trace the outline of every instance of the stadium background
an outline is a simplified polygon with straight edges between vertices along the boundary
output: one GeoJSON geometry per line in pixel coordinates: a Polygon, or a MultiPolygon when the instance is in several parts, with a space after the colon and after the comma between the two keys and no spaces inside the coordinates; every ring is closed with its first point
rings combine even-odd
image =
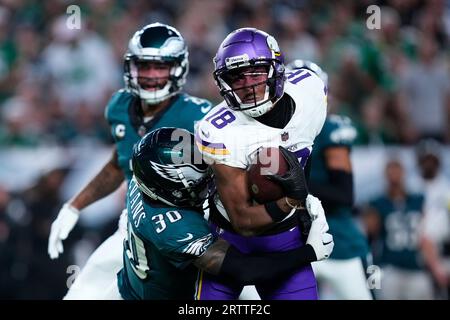
{"type": "Polygon", "coordinates": [[[74,3],[62,0],[1,0],[0,5],[0,299],[60,299],[77,272],[93,249],[113,232],[123,203],[123,189],[83,211],[81,221],[65,243],[64,255],[53,262],[47,256],[47,242],[50,226],[62,204],[90,179],[109,157],[112,144],[103,114],[105,105],[112,93],[122,86],[122,58],[131,35],[145,24],[158,21],[176,26],[186,39],[189,49],[190,70],[184,91],[218,102],[220,98],[212,77],[212,59],[220,43],[229,32],[240,27],[251,26],[270,32],[278,41],[287,61],[300,58],[317,62],[330,76],[329,111],[349,115],[356,124],[359,135],[353,155],[357,209],[384,190],[384,163],[393,156],[405,164],[408,189],[420,192],[420,182],[414,149],[421,138],[435,138],[444,144],[441,155],[446,176],[450,179],[450,94],[449,63],[450,1],[439,0],[345,1],[183,0],[151,1],[87,0],[74,3]],[[369,16],[366,10],[371,3],[381,7],[380,29],[369,30],[365,22],[369,16]],[[81,29],[67,29],[68,6],[73,4],[80,7],[81,29]],[[424,74],[425,61],[432,61],[435,83],[430,82],[424,74]]]}

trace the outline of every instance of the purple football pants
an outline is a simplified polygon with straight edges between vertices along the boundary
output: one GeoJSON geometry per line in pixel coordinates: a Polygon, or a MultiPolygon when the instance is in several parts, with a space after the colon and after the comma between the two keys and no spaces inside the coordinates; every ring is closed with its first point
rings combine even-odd
{"type": "MultiPolygon", "coordinates": [[[[307,265],[299,269],[295,272],[280,281],[255,286],[262,300],[318,300],[316,280],[311,265],[307,265]]],[[[211,227],[213,233],[228,241],[232,245],[243,253],[284,251],[297,248],[303,245],[299,228],[297,227],[275,235],[254,237],[246,237],[218,228],[212,224],[211,227]]],[[[197,284],[196,300],[237,300],[242,290],[243,286],[231,285],[214,276],[201,272],[197,284]]]]}

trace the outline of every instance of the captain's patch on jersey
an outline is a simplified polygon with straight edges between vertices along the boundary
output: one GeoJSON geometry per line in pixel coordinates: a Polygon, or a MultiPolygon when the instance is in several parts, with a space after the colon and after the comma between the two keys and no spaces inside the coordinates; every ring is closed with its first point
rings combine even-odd
{"type": "Polygon", "coordinates": [[[125,136],[125,132],[126,128],[124,124],[117,124],[115,127],[114,131],[115,135],[118,139],[121,139],[125,136]]]}

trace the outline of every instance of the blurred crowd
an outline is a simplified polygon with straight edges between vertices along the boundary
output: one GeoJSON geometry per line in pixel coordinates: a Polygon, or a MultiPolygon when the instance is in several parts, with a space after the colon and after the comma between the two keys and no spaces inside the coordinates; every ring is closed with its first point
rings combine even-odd
{"type": "Polygon", "coordinates": [[[109,144],[108,130],[103,119],[104,106],[113,91],[122,86],[122,60],[130,35],[147,23],[158,21],[176,26],[187,40],[190,53],[190,69],[186,89],[190,93],[217,101],[219,96],[212,77],[212,59],[222,39],[231,31],[239,27],[252,26],[267,31],[277,38],[287,61],[300,58],[317,62],[330,76],[330,110],[350,115],[359,124],[360,144],[413,143],[424,136],[450,142],[449,63],[450,3],[443,0],[342,1],[334,2],[325,1],[289,0],[272,1],[216,0],[159,1],[87,0],[76,2],[80,9],[80,29],[69,29],[66,24],[71,12],[66,13],[70,2],[62,0],[3,0],[0,11],[0,145],[72,144],[84,139],[95,139],[109,144]],[[375,2],[380,6],[379,29],[369,29],[366,22],[370,15],[365,10],[375,2]]]}
{"type": "MultiPolygon", "coordinates": [[[[220,43],[231,30],[251,26],[270,32],[278,41],[287,62],[299,58],[317,62],[329,74],[329,112],[349,115],[357,126],[359,146],[402,145],[412,147],[423,138],[431,138],[444,144],[450,144],[450,1],[440,0],[341,1],[309,0],[165,0],[82,0],[75,3],[80,9],[80,29],[68,29],[67,20],[73,13],[66,10],[73,3],[63,0],[1,0],[0,5],[0,156],[10,148],[50,146],[71,147],[94,142],[109,147],[112,142],[104,115],[104,108],[112,93],[123,86],[123,57],[131,34],[146,24],[158,21],[177,27],[188,43],[190,68],[185,91],[217,102],[221,100],[212,77],[212,59],[220,43]],[[366,10],[372,3],[380,6],[379,28],[369,29],[366,22],[369,15],[366,10]]],[[[46,248],[50,224],[64,201],[59,191],[70,168],[59,168],[46,173],[31,186],[11,193],[0,180],[0,298],[60,298],[66,292],[66,267],[73,262],[73,256],[66,255],[55,262],[48,259],[46,248]]],[[[85,229],[69,239],[74,243],[87,233],[85,229]]],[[[100,243],[101,234],[93,242],[100,243]]]]}

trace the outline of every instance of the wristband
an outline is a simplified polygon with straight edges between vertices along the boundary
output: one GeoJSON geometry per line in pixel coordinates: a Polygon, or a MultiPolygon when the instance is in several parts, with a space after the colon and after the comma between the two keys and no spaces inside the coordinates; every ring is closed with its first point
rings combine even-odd
{"type": "Polygon", "coordinates": [[[270,216],[274,222],[278,222],[283,220],[287,215],[289,213],[287,213],[280,209],[276,202],[276,201],[265,203],[264,206],[267,212],[270,216]]]}
{"type": "Polygon", "coordinates": [[[287,205],[292,209],[293,209],[297,210],[302,208],[302,206],[300,205],[293,205],[290,203],[289,202],[287,197],[284,198],[287,205]]]}

